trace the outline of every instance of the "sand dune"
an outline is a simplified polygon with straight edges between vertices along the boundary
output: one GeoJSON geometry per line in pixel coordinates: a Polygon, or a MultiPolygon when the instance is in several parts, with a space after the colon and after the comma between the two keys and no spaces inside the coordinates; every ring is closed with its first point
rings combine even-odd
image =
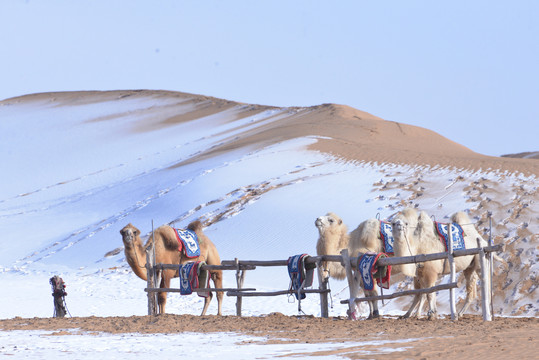
{"type": "Polygon", "coordinates": [[[254,131],[245,131],[241,137],[232,137],[207,152],[199,155],[203,157],[240,147],[260,147],[281,141],[304,136],[316,136],[321,138],[311,148],[350,160],[403,164],[439,166],[473,170],[494,170],[523,173],[525,175],[539,175],[539,162],[535,161],[534,153],[519,154],[505,157],[495,157],[479,154],[431,130],[398,122],[384,120],[371,114],[344,105],[326,104],[308,107],[279,108],[271,106],[245,104],[201,95],[196,95],[178,92],[147,90],[127,91],[95,91],[44,93],[28,95],[4,100],[0,102],[0,107],[15,104],[38,102],[49,102],[57,106],[89,104],[131,98],[152,97],[169,101],[168,107],[149,108],[139,111],[147,114],[149,119],[138,124],[134,131],[149,131],[170,125],[210,116],[227,111],[231,113],[231,120],[254,115],[268,111],[276,111],[279,116],[279,120],[270,122],[265,126],[258,126],[254,131]],[[179,116],[175,109],[179,107],[185,110],[179,116]]]}

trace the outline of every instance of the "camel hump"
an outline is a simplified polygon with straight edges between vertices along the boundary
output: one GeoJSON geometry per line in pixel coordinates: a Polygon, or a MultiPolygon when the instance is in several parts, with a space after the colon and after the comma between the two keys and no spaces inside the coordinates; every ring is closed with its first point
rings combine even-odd
{"type": "Polygon", "coordinates": [[[196,220],[188,224],[188,226],[187,229],[190,230],[194,231],[196,233],[201,232],[203,227],[201,222],[198,220],[196,220]]]}
{"type": "Polygon", "coordinates": [[[471,221],[467,214],[464,212],[460,211],[452,215],[451,220],[452,222],[457,223],[461,225],[467,225],[471,223],[471,221]]]}

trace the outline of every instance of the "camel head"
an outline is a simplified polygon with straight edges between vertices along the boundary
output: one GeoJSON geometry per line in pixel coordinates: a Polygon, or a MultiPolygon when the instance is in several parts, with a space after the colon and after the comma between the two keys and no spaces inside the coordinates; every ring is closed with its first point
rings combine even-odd
{"type": "Polygon", "coordinates": [[[130,223],[129,224],[124,227],[124,228],[120,230],[120,233],[125,246],[128,247],[132,246],[135,240],[140,234],[140,230],[138,229],[130,223]]]}
{"type": "Polygon", "coordinates": [[[321,236],[327,232],[338,233],[340,228],[343,226],[343,222],[341,218],[337,215],[330,212],[325,215],[318,217],[315,221],[315,225],[319,232],[321,236]]]}
{"type": "MultiPolygon", "coordinates": [[[[417,229],[418,217],[417,211],[415,209],[407,208],[395,215],[392,220],[392,232],[394,240],[393,249],[394,247],[394,253],[396,257],[415,255],[416,251],[416,243],[414,235],[417,229]]],[[[416,268],[415,264],[405,264],[401,265],[398,265],[398,268],[404,275],[413,277],[416,273],[416,268]]]]}
{"type": "Polygon", "coordinates": [[[416,210],[412,208],[406,208],[393,217],[392,222],[392,230],[395,241],[401,240],[408,236],[409,237],[416,230],[418,222],[418,215],[416,210]]]}

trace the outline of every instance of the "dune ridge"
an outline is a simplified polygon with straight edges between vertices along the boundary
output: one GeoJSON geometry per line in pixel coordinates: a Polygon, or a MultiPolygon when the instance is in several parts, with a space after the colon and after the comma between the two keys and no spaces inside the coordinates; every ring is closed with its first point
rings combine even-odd
{"type": "Polygon", "coordinates": [[[309,136],[318,137],[318,141],[309,148],[352,161],[437,166],[470,170],[497,171],[539,176],[539,165],[534,152],[496,157],[479,154],[431,130],[398,122],[385,120],[369,113],[345,105],[333,104],[324,104],[307,107],[293,107],[281,108],[273,106],[242,103],[208,96],[169,91],[153,90],[118,90],[106,91],[55,92],[33,94],[7,99],[0,102],[0,106],[37,102],[48,102],[56,106],[96,103],[107,101],[121,101],[138,97],[164,99],[168,101],[167,108],[159,107],[150,107],[143,110],[148,120],[140,123],[134,131],[150,131],[179,123],[210,116],[227,111],[231,113],[230,120],[241,118],[269,111],[279,112],[279,119],[246,131],[240,137],[234,136],[208,151],[201,153],[198,157],[207,157],[220,152],[243,147],[260,147],[295,138],[309,136]],[[183,108],[181,112],[175,111],[179,107],[183,108]]]}

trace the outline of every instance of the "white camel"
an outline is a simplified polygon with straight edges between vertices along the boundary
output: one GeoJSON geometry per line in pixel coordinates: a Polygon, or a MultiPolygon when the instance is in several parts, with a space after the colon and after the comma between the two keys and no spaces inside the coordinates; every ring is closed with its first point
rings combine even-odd
{"type": "MultiPolygon", "coordinates": [[[[395,256],[399,257],[415,255],[445,252],[445,246],[440,240],[433,221],[423,210],[417,218],[404,213],[399,213],[394,217],[392,222],[394,241],[394,248],[395,256]]],[[[442,259],[426,262],[420,265],[412,264],[405,264],[401,266],[401,270],[405,275],[415,277],[421,288],[428,288],[434,286],[439,277],[450,272],[448,261],[442,259]]],[[[457,272],[463,271],[466,281],[466,290],[467,294],[465,302],[458,315],[462,315],[468,308],[471,302],[476,296],[476,283],[478,278],[479,264],[478,254],[467,256],[455,257],[455,267],[457,272]]],[[[458,212],[451,217],[451,222],[461,225],[464,233],[465,248],[474,248],[478,246],[488,246],[487,242],[481,237],[468,217],[464,212],[458,212]]],[[[436,299],[436,292],[426,294],[429,306],[428,315],[429,319],[437,318],[436,299]]],[[[424,296],[413,299],[419,302],[419,309],[421,309],[424,301],[424,296]]],[[[409,317],[408,313],[403,317],[409,317]]]]}
{"type": "MultiPolygon", "coordinates": [[[[347,227],[339,216],[331,212],[317,218],[315,224],[319,232],[319,238],[316,245],[318,255],[340,255],[341,249],[348,249],[350,257],[357,257],[359,253],[374,252],[376,253],[385,252],[385,246],[380,234],[380,220],[372,218],[364,221],[353,231],[349,234],[347,227]]],[[[320,278],[325,279],[329,277],[341,280],[346,277],[345,268],[339,262],[324,262],[319,266],[320,278]]],[[[379,317],[378,305],[377,301],[369,301],[369,313],[368,320],[379,317]]],[[[375,282],[373,290],[365,290],[362,280],[360,278],[360,285],[367,297],[378,295],[378,289],[375,282]]],[[[411,217],[417,218],[417,212],[413,209],[408,209],[404,211],[411,214],[411,217]]],[[[400,272],[399,266],[395,266],[392,271],[393,274],[400,272]]],[[[349,315],[354,318],[354,313],[349,315]]],[[[414,309],[411,307],[409,313],[414,309]]],[[[415,301],[415,305],[419,301],[415,301]]]]}

